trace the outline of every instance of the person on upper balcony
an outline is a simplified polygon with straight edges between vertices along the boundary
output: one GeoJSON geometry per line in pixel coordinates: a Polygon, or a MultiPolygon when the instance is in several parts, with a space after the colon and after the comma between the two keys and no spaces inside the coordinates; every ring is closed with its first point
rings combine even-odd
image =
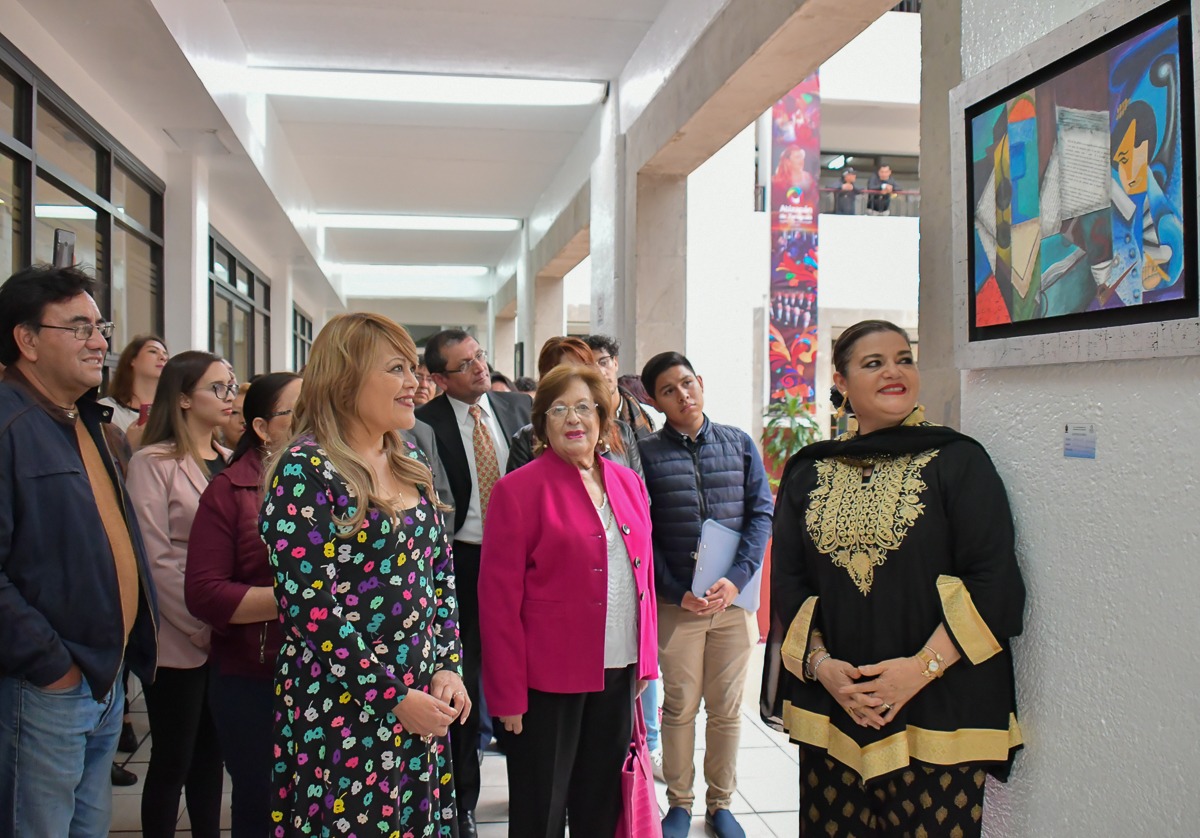
{"type": "Polygon", "coordinates": [[[857,175],[854,167],[847,167],[841,172],[842,180],[839,191],[835,192],[835,203],[834,214],[849,215],[857,215],[857,198],[862,190],[856,185],[857,175]]]}
{"type": "Polygon", "coordinates": [[[875,216],[889,215],[891,198],[897,189],[897,185],[893,178],[892,168],[888,165],[884,164],[879,166],[876,173],[869,179],[866,214],[875,216]]]}

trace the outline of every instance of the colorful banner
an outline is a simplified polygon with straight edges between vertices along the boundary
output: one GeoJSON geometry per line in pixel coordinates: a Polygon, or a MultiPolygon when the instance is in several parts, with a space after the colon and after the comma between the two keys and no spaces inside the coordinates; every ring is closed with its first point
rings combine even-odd
{"type": "Polygon", "coordinates": [[[771,402],[777,402],[794,395],[809,403],[815,401],[817,333],[818,221],[820,154],[820,102],[818,73],[812,74],[773,107],[771,148],[772,176],[768,198],[771,217],[771,313],[770,332],[771,402]]]}

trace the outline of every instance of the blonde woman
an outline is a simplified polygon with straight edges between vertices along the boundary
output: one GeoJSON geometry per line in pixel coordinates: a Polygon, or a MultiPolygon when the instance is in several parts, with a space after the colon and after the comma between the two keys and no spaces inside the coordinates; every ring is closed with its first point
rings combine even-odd
{"type": "Polygon", "coordinates": [[[429,466],[396,431],[413,427],[418,353],[406,330],[378,314],[356,313],[335,316],[316,337],[293,414],[294,440],[267,465],[268,489],[260,522],[275,573],[275,592],[285,632],[276,672],[275,757],[272,819],[275,836],[336,836],[451,835],[455,818],[453,775],[446,736],[449,725],[472,710],[462,679],[457,607],[449,545],[429,466]]]}
{"type": "Polygon", "coordinates": [[[143,836],[155,838],[174,836],[181,793],[185,794],[193,835],[197,838],[216,838],[219,832],[222,785],[222,761],[208,700],[210,629],[187,610],[184,583],[189,537],[200,500],[211,478],[224,468],[230,453],[212,442],[215,429],[227,421],[238,386],[224,360],[210,353],[190,350],[171,358],[164,366],[143,438],[143,446],[131,459],[128,472],[128,489],[147,549],[152,575],[157,588],[161,616],[157,678],[144,688],[153,744],[141,804],[143,836]]]}

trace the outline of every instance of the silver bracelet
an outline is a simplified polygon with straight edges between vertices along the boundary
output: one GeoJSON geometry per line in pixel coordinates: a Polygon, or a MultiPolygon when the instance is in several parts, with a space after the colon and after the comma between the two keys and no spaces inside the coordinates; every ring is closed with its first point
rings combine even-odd
{"type": "Polygon", "coordinates": [[[816,680],[817,674],[821,665],[833,656],[827,652],[824,656],[817,661],[812,670],[813,680],[816,680]]]}

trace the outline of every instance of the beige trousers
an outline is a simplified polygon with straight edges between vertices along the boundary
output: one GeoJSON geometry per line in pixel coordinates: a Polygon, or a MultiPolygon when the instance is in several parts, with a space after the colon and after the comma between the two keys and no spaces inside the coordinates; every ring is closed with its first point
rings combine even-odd
{"type": "Polygon", "coordinates": [[[691,810],[694,799],[695,720],[703,698],[707,716],[704,771],[707,787],[706,804],[709,811],[730,807],[736,787],[736,765],[740,734],[740,719],[743,690],[751,652],[758,640],[758,631],[752,614],[735,607],[707,618],[660,601],[658,614],[659,661],[662,672],[663,714],[660,736],[663,753],[663,769],[669,806],[691,810]]]}

